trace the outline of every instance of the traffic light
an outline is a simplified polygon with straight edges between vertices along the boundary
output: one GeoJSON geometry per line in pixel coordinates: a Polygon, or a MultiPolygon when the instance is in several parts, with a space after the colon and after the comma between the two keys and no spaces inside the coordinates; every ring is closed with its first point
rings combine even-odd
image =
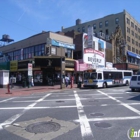
{"type": "Polygon", "coordinates": [[[50,47],[46,47],[46,53],[47,55],[50,54],[50,47]]]}

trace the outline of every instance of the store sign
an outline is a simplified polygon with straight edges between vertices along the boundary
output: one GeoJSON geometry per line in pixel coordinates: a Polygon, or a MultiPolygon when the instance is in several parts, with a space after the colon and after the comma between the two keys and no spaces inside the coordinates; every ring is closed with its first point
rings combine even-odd
{"type": "Polygon", "coordinates": [[[32,76],[32,70],[33,72],[32,68],[32,64],[30,63],[28,63],[28,76],[32,76]]]}
{"type": "Polygon", "coordinates": [[[87,46],[92,48],[93,44],[93,27],[88,27],[88,42],[87,40],[88,44],[89,45],[87,46]]]}
{"type": "Polygon", "coordinates": [[[74,61],[70,61],[66,60],[65,63],[66,68],[67,67],[71,67],[74,68],[75,61],[74,63],[74,61]]]}
{"type": "Polygon", "coordinates": [[[27,69],[28,65],[28,61],[23,61],[25,62],[18,62],[18,69],[24,69],[22,68],[27,69]]]}
{"type": "MultiPolygon", "coordinates": [[[[83,63],[85,63],[91,65],[92,65],[93,68],[98,68],[105,67],[105,51],[106,45],[105,41],[102,40],[96,37],[90,37],[90,41],[88,38],[88,36],[85,32],[83,35],[83,63]],[[94,41],[95,46],[93,46],[90,44],[91,38],[93,43],[94,41]]],[[[90,32],[89,35],[91,35],[90,33],[92,32],[90,32]]]]}
{"type": "Polygon", "coordinates": [[[51,41],[51,45],[61,47],[70,49],[75,50],[75,45],[73,44],[69,44],[62,42],[52,39],[51,41]]]}
{"type": "Polygon", "coordinates": [[[16,61],[10,61],[10,71],[17,71],[18,67],[18,62],[16,61]]]}

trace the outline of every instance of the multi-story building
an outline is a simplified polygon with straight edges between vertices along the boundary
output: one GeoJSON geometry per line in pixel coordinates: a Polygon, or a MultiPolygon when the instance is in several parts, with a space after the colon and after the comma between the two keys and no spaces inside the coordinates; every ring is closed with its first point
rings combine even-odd
{"type": "Polygon", "coordinates": [[[64,32],[73,31],[71,30],[77,31],[82,33],[87,32],[88,27],[93,27],[95,35],[96,34],[98,34],[98,36],[108,41],[109,39],[110,41],[110,36],[115,30],[118,25],[121,27],[122,33],[124,38],[126,42],[126,46],[125,48],[127,55],[127,59],[128,63],[130,63],[135,64],[130,68],[133,69],[138,70],[139,67],[138,66],[140,63],[139,57],[140,51],[140,23],[138,23],[125,9],[124,11],[116,14],[112,14],[98,19],[83,23],[82,24],[80,19],[77,19],[76,21],[76,25],[66,28],[62,27],[62,31],[64,32]]]}
{"type": "Polygon", "coordinates": [[[60,79],[63,75],[67,74],[70,76],[74,71],[74,66],[73,51],[75,48],[75,44],[73,44],[73,38],[63,35],[57,33],[49,32],[43,32],[38,34],[37,34],[26,39],[16,42],[0,47],[0,52],[2,52],[0,58],[0,69],[6,69],[10,68],[10,75],[12,75],[15,77],[17,77],[17,81],[21,80],[21,77],[25,77],[28,78],[29,72],[29,64],[32,63],[33,65],[33,74],[30,74],[33,76],[34,80],[35,83],[46,84],[48,83],[48,79],[53,79],[56,83],[60,83],[60,79]],[[9,67],[6,65],[10,65],[9,67]]]}

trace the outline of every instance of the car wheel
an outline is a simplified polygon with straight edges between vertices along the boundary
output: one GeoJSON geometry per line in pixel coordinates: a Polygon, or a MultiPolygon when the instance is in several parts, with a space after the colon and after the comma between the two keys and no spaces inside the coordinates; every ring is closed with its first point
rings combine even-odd
{"type": "Polygon", "coordinates": [[[107,83],[103,83],[103,88],[107,88],[107,83]]]}
{"type": "Polygon", "coordinates": [[[125,84],[126,86],[130,86],[129,85],[128,79],[125,84]]]}
{"type": "Polygon", "coordinates": [[[135,92],[134,91],[136,90],[132,88],[131,91],[135,92]]]}

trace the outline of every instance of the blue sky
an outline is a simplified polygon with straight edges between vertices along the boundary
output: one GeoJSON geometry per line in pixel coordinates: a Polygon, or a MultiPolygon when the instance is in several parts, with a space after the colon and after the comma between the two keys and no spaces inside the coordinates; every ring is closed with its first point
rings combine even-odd
{"type": "MultiPolygon", "coordinates": [[[[140,5],[140,0],[0,0],[0,38],[1,40],[3,34],[8,34],[13,39],[14,39],[16,43],[17,41],[22,40],[40,32],[45,31],[54,31],[52,32],[60,31],[62,26],[67,27],[69,27],[75,25],[75,20],[79,18],[84,22],[85,22],[105,16],[110,14],[122,12],[124,9],[128,12],[140,23],[140,11],[139,13],[140,5]]],[[[0,44],[2,43],[1,41],[0,44]]]]}

